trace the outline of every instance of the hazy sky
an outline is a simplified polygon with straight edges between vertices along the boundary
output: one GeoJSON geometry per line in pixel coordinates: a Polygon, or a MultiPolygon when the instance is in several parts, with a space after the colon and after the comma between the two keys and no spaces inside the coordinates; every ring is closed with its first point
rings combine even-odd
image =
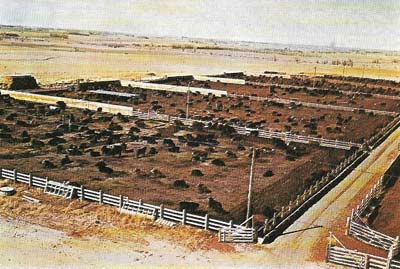
{"type": "Polygon", "coordinates": [[[290,1],[270,0],[109,0],[0,0],[0,24],[15,24],[19,25],[102,30],[123,32],[141,35],[166,36],[182,36],[254,41],[300,44],[328,45],[333,42],[340,46],[374,49],[400,50],[400,0],[294,0],[290,1]]]}

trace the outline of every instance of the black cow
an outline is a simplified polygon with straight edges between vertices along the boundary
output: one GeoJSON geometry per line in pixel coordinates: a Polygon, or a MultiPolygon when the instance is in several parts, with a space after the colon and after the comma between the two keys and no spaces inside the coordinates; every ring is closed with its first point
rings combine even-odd
{"type": "Polygon", "coordinates": [[[144,147],[137,149],[136,154],[136,158],[145,157],[146,155],[146,153],[147,147],[144,147]]]}

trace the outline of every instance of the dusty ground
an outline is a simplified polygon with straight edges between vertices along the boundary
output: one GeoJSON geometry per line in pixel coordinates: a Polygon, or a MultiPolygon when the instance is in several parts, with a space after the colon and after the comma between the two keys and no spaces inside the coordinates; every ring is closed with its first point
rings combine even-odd
{"type": "Polygon", "coordinates": [[[287,234],[280,237],[270,246],[272,250],[290,249],[292,259],[304,260],[319,260],[323,259],[325,254],[323,246],[326,245],[326,238],[331,230],[344,244],[348,248],[353,249],[353,248],[369,253],[379,255],[384,257],[388,254],[344,235],[346,224],[346,219],[351,213],[351,209],[355,208],[389,167],[392,161],[399,155],[398,146],[398,142],[400,138],[400,129],[397,129],[386,141],[373,151],[369,157],[362,163],[336,187],[326,195],[285,231],[287,234]]]}
{"type": "Polygon", "coordinates": [[[398,220],[400,219],[400,195],[399,197],[400,189],[400,181],[398,175],[394,186],[390,187],[384,195],[384,197],[380,204],[376,218],[372,221],[372,227],[378,231],[382,232],[393,237],[400,236],[400,224],[398,220]]]}
{"type": "MultiPolygon", "coordinates": [[[[171,229],[155,224],[147,219],[125,215],[121,215],[113,208],[97,205],[92,203],[75,201],[71,202],[45,195],[35,190],[27,190],[26,186],[20,185],[14,185],[18,191],[17,196],[9,197],[0,197],[0,247],[2,254],[2,261],[0,268],[147,268],[185,268],[189,267],[194,268],[245,268],[276,268],[281,262],[282,257],[276,257],[266,254],[264,247],[252,245],[219,244],[215,234],[181,226],[171,229]],[[21,193],[41,199],[41,204],[32,204],[21,200],[21,193]]],[[[301,268],[328,268],[325,264],[304,263],[301,268]]],[[[296,264],[290,264],[284,268],[298,268],[296,264]]],[[[3,186],[8,182],[1,182],[3,186]]]]}
{"type": "MultiPolygon", "coordinates": [[[[295,154],[264,139],[247,138],[243,141],[231,141],[230,137],[223,136],[217,131],[209,130],[208,133],[215,134],[219,143],[208,155],[208,160],[204,162],[192,161],[192,151],[208,152],[209,146],[190,147],[183,143],[176,142],[180,149],[180,153],[170,153],[162,143],[163,138],[173,138],[174,128],[150,122],[146,122],[147,128],[140,128],[139,135],[160,131],[161,135],[157,144],[149,145],[140,141],[132,142],[127,134],[130,127],[137,126],[132,118],[123,123],[118,117],[102,113],[96,113],[87,125],[92,131],[99,133],[107,127],[111,120],[121,126],[123,130],[114,132],[122,137],[114,142],[125,141],[128,149],[120,155],[91,157],[89,149],[101,153],[101,147],[107,144],[107,137],[103,137],[94,142],[86,136],[84,131],[68,132],[61,136],[67,141],[60,143],[62,150],[57,152],[57,146],[49,145],[50,138],[44,137],[44,133],[50,132],[62,123],[63,115],[74,115],[76,124],[83,126],[82,122],[89,117],[80,109],[67,109],[63,112],[45,116],[46,112],[39,112],[41,105],[36,104],[26,112],[26,104],[14,101],[9,105],[0,105],[5,117],[1,119],[2,129],[1,134],[12,134],[12,139],[1,138],[0,159],[0,167],[12,169],[16,168],[20,171],[61,181],[68,180],[95,190],[101,189],[106,192],[116,195],[123,195],[157,205],[162,204],[171,208],[179,209],[179,201],[189,201],[199,203],[198,213],[203,214],[207,213],[228,220],[233,218],[239,224],[244,217],[242,213],[247,195],[250,160],[250,147],[267,148],[274,151],[260,155],[255,166],[254,193],[262,193],[269,198],[262,203],[254,205],[254,213],[263,215],[266,209],[280,208],[301,193],[325,171],[345,157],[345,151],[301,145],[303,154],[293,160],[286,160],[287,156],[295,154]],[[135,158],[135,151],[144,145],[155,147],[159,153],[143,158],[135,158]],[[207,202],[210,197],[219,201],[230,214],[223,214],[210,209],[207,202]],[[102,160],[115,171],[111,174],[101,173],[94,164],[102,160]],[[67,154],[67,150],[72,145],[82,146],[80,150],[82,155],[67,154]],[[188,188],[177,188],[172,185],[178,179],[185,180],[189,186],[188,188]],[[36,138],[45,143],[41,148],[33,148],[30,142],[36,138]],[[30,135],[31,141],[21,142],[21,135],[25,130],[30,135]],[[215,166],[210,162],[217,158],[223,160],[226,166],[215,166]],[[211,192],[202,194],[198,189],[199,184],[205,185],[211,192]],[[155,167],[165,176],[151,176],[150,171],[155,167]],[[200,177],[191,174],[192,169],[200,169],[204,175],[200,177]],[[55,167],[45,168],[41,161],[50,161],[55,167]],[[237,158],[229,157],[224,153],[228,150],[235,152],[237,158]],[[28,127],[15,124],[16,121],[33,123],[28,127]],[[62,165],[61,160],[67,155],[71,163],[62,165]],[[273,174],[267,177],[263,174],[270,169],[273,174]],[[239,144],[245,146],[244,150],[236,151],[239,144]],[[7,117],[16,112],[16,117],[12,120],[7,117]],[[151,128],[154,124],[159,128],[151,128]]],[[[194,134],[201,133],[195,130],[194,134]]]]}
{"type": "MultiPolygon", "coordinates": [[[[24,222],[1,218],[0,233],[2,237],[0,244],[2,257],[1,266],[5,268],[54,268],[57,263],[61,268],[138,267],[146,268],[152,264],[156,267],[174,268],[179,267],[221,267],[230,268],[267,267],[296,268],[317,268],[315,263],[307,264],[304,259],[322,260],[326,231],[337,226],[336,235],[343,231],[342,223],[349,212],[349,199],[353,199],[355,205],[371,187],[367,184],[376,178],[365,179],[359,175],[350,177],[344,185],[330,194],[325,200],[318,204],[289,229],[302,229],[314,224],[323,224],[327,229],[315,229],[287,235],[274,245],[261,247],[235,246],[233,251],[229,246],[227,254],[218,247],[208,247],[192,250],[198,246],[188,239],[187,234],[197,233],[190,229],[173,233],[171,238],[155,235],[153,224],[129,218],[128,224],[134,222],[125,236],[118,233],[125,229],[112,218],[116,214],[108,212],[106,217],[100,212],[104,209],[97,209],[86,218],[72,213],[80,206],[74,203],[68,211],[69,220],[59,214],[59,208],[53,208],[51,219],[47,216],[41,224],[46,226],[46,222],[51,222],[57,229],[57,222],[72,221],[69,229],[61,232],[24,222]],[[101,229],[93,219],[100,217],[100,225],[107,227],[105,234],[97,238],[88,237],[83,232],[82,238],[68,237],[68,232],[77,230],[82,234],[79,224],[86,228],[92,223],[99,234],[101,229]],[[143,236],[139,236],[143,228],[136,229],[138,225],[152,228],[150,232],[143,236]],[[184,240],[177,235],[184,233],[184,240]],[[178,243],[187,239],[189,243],[178,243]],[[355,193],[360,194],[354,199],[355,193]],[[351,184],[356,177],[356,183],[351,184]]],[[[398,67],[399,54],[395,53],[341,52],[332,53],[285,51],[251,51],[239,49],[220,50],[206,49],[183,49],[179,46],[174,46],[176,41],[139,37],[135,38],[116,36],[111,37],[95,34],[88,36],[69,35],[67,39],[63,39],[50,37],[48,32],[24,31],[23,38],[0,40],[0,74],[31,73],[37,77],[41,83],[45,83],[82,78],[140,78],[152,71],[158,75],[170,73],[212,74],[238,70],[253,73],[260,73],[268,69],[293,74],[303,72],[311,75],[317,65],[317,74],[342,74],[344,69],[346,75],[386,78],[399,80],[400,74],[398,67]],[[343,60],[353,58],[354,67],[345,67],[321,63],[338,59],[343,60]]],[[[20,207],[19,216],[29,215],[31,205],[20,207]]],[[[2,203],[2,208],[9,212],[14,203],[2,203]]],[[[384,167],[385,159],[376,164],[384,167]]],[[[215,243],[215,237],[211,236],[210,241],[215,243]]],[[[36,213],[40,213],[40,206],[36,213]]],[[[320,266],[327,266],[320,262],[320,266]]]]}
{"type": "MultiPolygon", "coordinates": [[[[190,117],[210,117],[215,118],[222,117],[227,120],[239,120],[243,123],[266,121],[260,129],[274,130],[282,132],[289,131],[293,133],[304,135],[321,136],[325,138],[356,142],[361,143],[374,133],[392,120],[392,116],[372,115],[361,113],[312,108],[303,106],[297,107],[293,107],[289,105],[280,106],[269,102],[262,102],[254,100],[248,100],[241,98],[219,97],[221,98],[205,98],[204,96],[192,94],[190,98],[190,106],[189,111],[190,117]],[[316,120],[316,128],[314,129],[305,126],[313,120],[316,120]],[[220,103],[223,108],[219,111],[215,110],[220,103]],[[363,129],[357,128],[362,125],[363,129]],[[337,121],[341,118],[342,122],[337,121]]],[[[139,104],[132,104],[132,100],[112,100],[107,96],[71,90],[70,91],[49,93],[61,96],[103,102],[107,102],[120,105],[132,106],[143,111],[153,110],[151,103],[156,102],[161,106],[157,111],[171,115],[185,117],[186,105],[186,95],[177,93],[170,93],[151,91],[146,91],[146,100],[140,100],[139,104]]],[[[242,86],[230,85],[229,86],[219,85],[216,89],[239,88],[236,92],[240,93],[242,86]]],[[[112,88],[111,91],[129,92],[128,88],[112,88]]],[[[380,103],[387,100],[381,99],[380,103]]],[[[398,109],[393,107],[393,111],[398,109]]]]}
{"type": "MultiPolygon", "coordinates": [[[[272,92],[270,87],[257,86],[253,85],[237,85],[231,84],[223,85],[222,83],[210,82],[205,82],[213,89],[221,89],[226,90],[230,93],[253,95],[274,98],[279,98],[315,103],[349,107],[370,109],[399,112],[400,108],[398,104],[398,100],[385,99],[373,96],[366,97],[355,93],[352,95],[340,95],[332,91],[326,91],[322,92],[301,90],[293,89],[294,90],[280,88],[279,86],[274,87],[272,92]]],[[[195,82],[192,86],[200,86],[206,84],[203,82],[195,82]]],[[[334,89],[337,91],[345,89],[339,85],[336,85],[334,89]]],[[[382,83],[378,84],[374,84],[374,86],[378,87],[382,85],[382,83]]],[[[396,91],[400,91],[399,87],[396,91]]]]}
{"type": "MultiPolygon", "coordinates": [[[[379,147],[352,173],[330,193],[308,211],[294,224],[286,230],[287,234],[280,237],[271,245],[259,246],[249,246],[221,245],[215,242],[215,236],[206,236],[206,240],[199,243],[187,236],[187,232],[193,234],[200,234],[202,239],[208,234],[187,228],[176,228],[165,233],[165,228],[157,227],[145,220],[126,216],[121,219],[113,209],[83,203],[76,201],[69,205],[64,201],[54,198],[42,196],[39,192],[30,191],[30,195],[44,200],[40,205],[23,203],[17,196],[4,198],[0,198],[1,229],[2,268],[54,268],[56,263],[61,268],[96,268],[100,266],[104,268],[146,268],[150,265],[156,268],[207,268],[249,268],[299,268],[300,263],[302,268],[328,268],[328,265],[323,263],[327,232],[332,230],[349,248],[354,247],[379,254],[362,244],[343,236],[345,220],[351,209],[369,190],[376,181],[385,171],[389,162],[398,155],[397,144],[400,134],[399,129],[379,147]],[[73,231],[78,226],[78,232],[69,232],[74,237],[69,237],[65,233],[23,222],[31,218],[31,213],[35,215],[34,220],[47,227],[63,223],[61,226],[64,231],[73,231]],[[95,230],[99,237],[88,237],[86,228],[95,230]],[[39,247],[42,255],[21,255],[21,253],[36,253],[39,247]],[[144,235],[142,231],[151,227],[153,233],[144,235]],[[50,223],[47,211],[52,211],[50,223]],[[9,219],[18,216],[20,221],[9,219]],[[169,237],[174,240],[172,246],[169,237]],[[85,211],[90,207],[95,210],[85,211]],[[66,221],[71,225],[64,225],[66,221]],[[68,205],[64,209],[60,207],[68,205]]],[[[27,187],[18,187],[19,191],[27,187]]]]}

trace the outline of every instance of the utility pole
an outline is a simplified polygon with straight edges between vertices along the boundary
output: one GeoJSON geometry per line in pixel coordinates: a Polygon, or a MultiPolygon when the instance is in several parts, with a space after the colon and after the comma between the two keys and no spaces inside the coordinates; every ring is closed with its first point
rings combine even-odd
{"type": "Polygon", "coordinates": [[[190,94],[190,81],[188,84],[187,96],[186,103],[186,119],[190,118],[189,117],[189,110],[190,94]]]}
{"type": "Polygon", "coordinates": [[[315,65],[314,69],[314,73],[313,84],[313,89],[315,89],[315,85],[316,73],[317,68],[315,65]]]}
{"type": "Polygon", "coordinates": [[[248,220],[250,218],[251,208],[251,201],[252,185],[254,174],[254,170],[255,154],[255,150],[253,147],[252,155],[250,171],[249,181],[248,192],[247,212],[246,216],[246,220],[248,220]]]}

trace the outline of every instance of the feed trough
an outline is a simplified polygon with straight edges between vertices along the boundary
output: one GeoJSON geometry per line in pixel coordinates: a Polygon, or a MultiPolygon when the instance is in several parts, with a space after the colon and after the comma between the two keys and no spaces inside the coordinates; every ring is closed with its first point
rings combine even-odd
{"type": "Polygon", "coordinates": [[[6,187],[1,187],[0,190],[0,196],[9,196],[14,195],[16,191],[15,190],[14,188],[9,186],[4,186],[6,187]]]}

